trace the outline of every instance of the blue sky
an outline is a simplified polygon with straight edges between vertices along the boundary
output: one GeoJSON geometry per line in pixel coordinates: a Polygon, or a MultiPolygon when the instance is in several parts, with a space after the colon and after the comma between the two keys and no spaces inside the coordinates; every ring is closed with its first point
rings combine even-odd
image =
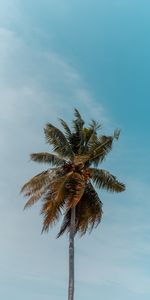
{"type": "Polygon", "coordinates": [[[29,162],[29,153],[48,150],[43,134],[43,128],[48,121],[58,125],[58,117],[71,121],[74,107],[78,107],[85,119],[94,118],[103,123],[104,131],[110,134],[117,126],[122,130],[120,140],[115,144],[112,152],[102,166],[110,171],[127,184],[126,192],[118,195],[100,192],[104,211],[102,223],[93,233],[82,238],[76,238],[76,268],[75,299],[132,300],[148,300],[150,296],[150,224],[149,217],[150,205],[149,201],[150,189],[149,185],[150,145],[149,134],[150,90],[149,86],[150,60],[150,42],[149,38],[150,22],[149,16],[150,2],[145,0],[113,0],[74,1],[28,0],[24,1],[14,0],[0,0],[0,134],[1,138],[0,157],[1,172],[0,179],[0,290],[0,298],[4,300],[42,300],[62,300],[67,298],[68,262],[68,242],[66,236],[56,240],[57,227],[50,231],[48,235],[41,235],[42,220],[39,214],[39,205],[28,211],[23,212],[24,199],[19,195],[20,188],[25,181],[46,167],[29,162]]]}

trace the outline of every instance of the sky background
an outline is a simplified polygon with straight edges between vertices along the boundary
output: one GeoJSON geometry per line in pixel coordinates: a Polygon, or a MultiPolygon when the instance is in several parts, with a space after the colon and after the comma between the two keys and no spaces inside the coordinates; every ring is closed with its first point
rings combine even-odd
{"type": "Polygon", "coordinates": [[[104,132],[112,135],[114,128],[121,128],[121,138],[115,144],[112,152],[102,166],[117,176],[122,181],[126,183],[126,192],[116,195],[101,191],[100,196],[103,202],[104,215],[100,226],[91,234],[75,240],[75,278],[75,299],[132,300],[150,300],[150,203],[149,199],[150,191],[149,183],[150,149],[149,129],[150,100],[150,2],[145,0],[78,0],[74,1],[28,0],[24,1],[14,0],[0,0],[0,141],[0,244],[0,298],[4,300],[47,300],[67,300],[68,270],[68,244],[67,235],[56,240],[57,226],[45,235],[41,235],[42,220],[39,214],[39,204],[27,211],[22,211],[25,201],[19,193],[22,184],[46,167],[29,161],[29,154],[33,152],[48,151],[48,146],[45,142],[43,128],[48,121],[58,126],[58,116],[71,122],[74,107],[78,108],[86,120],[94,118],[103,124],[104,132]]]}

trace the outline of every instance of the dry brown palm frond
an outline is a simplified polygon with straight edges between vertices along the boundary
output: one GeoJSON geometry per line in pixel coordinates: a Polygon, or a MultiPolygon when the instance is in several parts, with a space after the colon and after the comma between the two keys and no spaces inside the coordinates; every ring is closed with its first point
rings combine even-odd
{"type": "Polygon", "coordinates": [[[86,183],[85,179],[84,179],[83,175],[80,174],[76,172],[75,172],[70,175],[66,184],[67,193],[66,196],[67,205],[67,209],[74,207],[75,207],[80,200],[84,192],[85,187],[86,183]]]}
{"type": "Polygon", "coordinates": [[[55,168],[49,169],[45,171],[40,173],[33,177],[22,187],[21,192],[22,194],[23,192],[24,196],[29,196],[31,195],[45,186],[50,185],[50,184],[57,176],[61,176],[64,172],[62,167],[59,167],[55,168]]]}
{"type": "Polygon", "coordinates": [[[90,176],[93,181],[95,184],[97,188],[103,188],[109,191],[116,192],[121,192],[125,190],[125,185],[117,180],[118,179],[107,171],[102,169],[89,168],[89,170],[90,176]]]}
{"type": "Polygon", "coordinates": [[[60,205],[53,199],[53,195],[49,194],[47,194],[44,200],[44,202],[42,208],[41,213],[43,216],[43,225],[42,232],[47,231],[48,233],[49,227],[54,225],[56,221],[58,221],[59,218],[61,214],[61,207],[63,204],[62,202],[60,205]]]}
{"type": "Polygon", "coordinates": [[[41,163],[47,163],[51,164],[55,166],[61,166],[67,161],[63,159],[54,154],[43,152],[39,153],[32,153],[30,156],[31,160],[41,163]]]}
{"type": "Polygon", "coordinates": [[[83,167],[85,163],[89,158],[89,156],[85,154],[86,155],[82,154],[84,155],[75,155],[73,162],[76,166],[81,165],[83,165],[83,167]]]}
{"type": "Polygon", "coordinates": [[[81,199],[76,208],[77,221],[76,226],[76,233],[78,232],[82,235],[84,235],[88,229],[91,233],[91,230],[99,224],[101,220],[103,211],[102,210],[102,203],[99,198],[98,195],[95,190],[91,183],[88,183],[86,187],[85,191],[81,199]]]}
{"type": "Polygon", "coordinates": [[[42,172],[39,174],[33,177],[22,187],[21,192],[22,193],[26,196],[28,196],[39,190],[44,186],[48,184],[49,180],[49,172],[48,170],[43,172],[42,172]]]}
{"type": "Polygon", "coordinates": [[[66,192],[66,184],[69,176],[72,172],[62,177],[58,177],[53,180],[51,184],[51,189],[45,196],[43,200],[44,201],[41,212],[44,216],[44,220],[42,232],[44,231],[48,231],[50,225],[54,225],[52,224],[58,219],[61,212],[61,208],[63,208],[65,202],[66,192]]]}
{"type": "MultiPolygon", "coordinates": [[[[80,233],[81,236],[86,233],[87,229],[88,230],[90,231],[100,223],[102,216],[102,203],[99,198],[91,183],[88,183],[86,187],[84,193],[82,197],[78,203],[75,208],[76,214],[75,229],[75,233],[80,233]]],[[[65,213],[64,217],[60,230],[57,236],[58,237],[60,237],[65,231],[69,232],[70,225],[71,219],[71,209],[70,209],[65,213]]]]}
{"type": "Polygon", "coordinates": [[[32,206],[34,204],[39,200],[40,200],[43,195],[46,191],[46,186],[44,187],[39,190],[35,192],[34,193],[26,203],[24,207],[24,209],[28,208],[32,206]]]}
{"type": "Polygon", "coordinates": [[[42,233],[44,232],[48,232],[50,226],[54,225],[56,221],[58,221],[61,214],[61,210],[59,206],[57,206],[54,202],[50,202],[52,203],[49,203],[49,208],[46,213],[43,213],[43,224],[42,233]]]}
{"type": "Polygon", "coordinates": [[[69,172],[67,175],[57,178],[56,177],[56,181],[55,179],[52,184],[53,194],[54,201],[56,202],[58,206],[62,204],[64,202],[66,195],[68,191],[68,188],[67,190],[66,186],[68,182],[68,178],[72,175],[73,172],[69,172]]]}
{"type": "Polygon", "coordinates": [[[45,214],[49,211],[51,210],[51,206],[53,201],[53,192],[49,190],[48,190],[46,194],[45,193],[45,197],[41,200],[43,200],[42,203],[43,201],[41,212],[39,213],[44,214],[45,214]]]}
{"type": "Polygon", "coordinates": [[[59,238],[62,234],[63,236],[63,234],[66,230],[68,233],[70,228],[71,222],[71,209],[70,209],[66,211],[64,215],[63,221],[59,232],[58,231],[57,238],[59,238]]]}

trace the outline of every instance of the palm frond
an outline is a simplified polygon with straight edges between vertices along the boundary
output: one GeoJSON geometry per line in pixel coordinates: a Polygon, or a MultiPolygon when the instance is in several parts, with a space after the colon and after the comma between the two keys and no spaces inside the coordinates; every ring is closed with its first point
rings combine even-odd
{"type": "Polygon", "coordinates": [[[98,138],[95,136],[93,136],[93,138],[89,140],[88,145],[88,149],[87,151],[90,157],[89,160],[89,164],[95,163],[94,164],[95,166],[99,166],[97,165],[104,160],[106,156],[112,149],[112,147],[114,139],[118,140],[119,139],[120,131],[119,129],[116,129],[114,132],[113,136],[107,136],[103,135],[98,137],[98,138]]]}
{"type": "Polygon", "coordinates": [[[120,129],[116,129],[114,132],[114,139],[118,140],[120,135],[120,131],[121,133],[120,129]]]}
{"type": "Polygon", "coordinates": [[[42,232],[47,231],[48,231],[49,227],[53,225],[55,221],[57,221],[60,215],[60,214],[65,202],[66,192],[66,183],[68,179],[69,175],[68,173],[66,176],[59,177],[55,178],[51,184],[51,189],[45,196],[43,200],[44,203],[42,207],[41,214],[45,215],[44,216],[44,220],[42,232]]]}
{"type": "MultiPolygon", "coordinates": [[[[28,182],[24,185],[21,191],[26,196],[31,196],[24,206],[24,210],[25,209],[31,206],[37,202],[39,200],[48,192],[50,193],[54,188],[54,180],[56,181],[56,179],[59,175],[60,177],[61,169],[62,168],[57,168],[59,169],[51,169],[41,173],[35,176],[28,182]]],[[[59,190],[57,185],[55,188],[58,190],[59,190]]]]}
{"type": "Polygon", "coordinates": [[[44,232],[48,232],[50,227],[51,226],[52,226],[58,221],[61,214],[61,210],[59,206],[54,202],[47,198],[47,202],[45,201],[43,208],[43,213],[42,211],[43,217],[43,222],[42,233],[44,232]],[[47,210],[46,208],[47,206],[47,210]]]}
{"type": "MultiPolygon", "coordinates": [[[[75,228],[75,234],[79,233],[81,236],[85,234],[88,229],[91,233],[91,230],[99,224],[101,220],[103,211],[102,210],[102,203],[99,198],[98,195],[93,187],[91,183],[88,183],[86,187],[84,193],[81,198],[79,202],[77,204],[75,208],[76,209],[75,228]]],[[[58,237],[60,237],[65,231],[69,232],[71,220],[71,209],[70,209],[65,213],[64,217],[60,230],[57,236],[58,237]]]]}
{"type": "Polygon", "coordinates": [[[63,159],[54,154],[43,152],[39,153],[32,153],[30,156],[31,160],[41,163],[47,163],[51,164],[55,166],[61,166],[67,161],[63,159]]]}
{"type": "Polygon", "coordinates": [[[94,144],[92,143],[96,143],[98,140],[97,135],[97,131],[102,127],[101,124],[100,124],[94,120],[93,119],[89,125],[89,128],[88,129],[90,133],[89,138],[87,142],[87,146],[90,146],[94,144]]]}
{"type": "Polygon", "coordinates": [[[58,238],[66,231],[69,232],[71,223],[71,209],[70,209],[66,211],[64,215],[63,221],[60,229],[57,235],[57,239],[58,238]]]}
{"type": "Polygon", "coordinates": [[[86,187],[85,191],[81,199],[77,208],[76,209],[77,220],[76,227],[76,233],[79,232],[81,236],[85,234],[88,229],[91,232],[94,227],[97,227],[101,220],[103,212],[102,209],[102,203],[99,197],[91,183],[89,182],[86,187]]]}
{"type": "Polygon", "coordinates": [[[83,133],[84,131],[84,146],[83,153],[87,153],[89,152],[89,148],[91,148],[91,146],[95,145],[96,142],[97,144],[97,131],[101,126],[100,124],[93,120],[92,120],[88,128],[84,128],[83,133]]]}
{"type": "Polygon", "coordinates": [[[57,128],[51,124],[49,123],[48,123],[45,128],[44,131],[47,142],[54,147],[54,151],[60,156],[66,158],[72,159],[74,155],[71,147],[68,141],[65,136],[62,132],[62,131],[57,128]]]}
{"type": "Polygon", "coordinates": [[[118,179],[107,171],[101,169],[89,168],[90,176],[91,178],[95,184],[97,188],[103,188],[109,191],[116,192],[121,192],[125,190],[125,185],[117,180],[118,179]]]}
{"type": "Polygon", "coordinates": [[[40,173],[33,177],[26,183],[24,185],[21,190],[21,193],[25,194],[23,195],[25,196],[29,196],[40,190],[42,188],[50,184],[55,177],[64,175],[64,172],[62,167],[58,167],[56,168],[52,168],[40,173]]]}
{"type": "Polygon", "coordinates": [[[84,134],[83,129],[84,121],[81,116],[78,110],[76,108],[74,111],[75,120],[74,118],[73,123],[73,127],[74,131],[71,136],[70,138],[70,142],[72,146],[73,152],[76,153],[80,154],[82,153],[82,149],[84,144],[84,134]]]}
{"type": "Polygon", "coordinates": [[[102,128],[102,125],[98,122],[92,119],[90,125],[89,123],[89,127],[93,132],[97,132],[96,131],[102,128]]]}
{"type": "Polygon", "coordinates": [[[74,115],[76,119],[76,121],[77,121],[82,124],[82,127],[84,125],[84,121],[81,116],[81,115],[77,109],[75,107],[74,111],[74,115]]]}
{"type": "Polygon", "coordinates": [[[52,185],[53,187],[54,201],[58,204],[56,205],[60,206],[64,203],[66,195],[66,185],[68,182],[68,180],[69,176],[73,173],[71,172],[66,175],[61,177],[59,177],[55,180],[54,181],[52,185]]]}
{"type": "Polygon", "coordinates": [[[111,151],[113,142],[113,137],[111,136],[104,136],[104,135],[96,139],[92,140],[91,143],[90,145],[89,143],[89,149],[88,153],[90,158],[89,161],[91,165],[92,162],[96,166],[101,162],[103,161],[107,154],[111,151]]]}
{"type": "Polygon", "coordinates": [[[80,174],[76,172],[73,172],[68,178],[66,185],[67,194],[66,195],[67,207],[68,209],[76,206],[77,204],[80,200],[84,192],[86,182],[85,181],[84,177],[80,174]]]}
{"type": "Polygon", "coordinates": [[[72,134],[70,129],[66,122],[62,119],[59,119],[61,123],[61,124],[63,127],[65,134],[66,137],[69,142],[71,135],[72,134]]]}
{"type": "Polygon", "coordinates": [[[84,155],[75,155],[74,158],[73,163],[77,166],[82,165],[83,167],[85,163],[89,158],[89,156],[85,154],[86,155],[82,154],[84,155]]]}
{"type": "Polygon", "coordinates": [[[46,187],[41,188],[40,190],[38,190],[35,192],[34,193],[26,203],[24,207],[24,209],[28,208],[35,204],[39,199],[40,201],[41,196],[42,197],[46,190],[46,187]]]}
{"type": "Polygon", "coordinates": [[[49,183],[49,171],[47,170],[43,172],[42,172],[37,175],[33,177],[26,183],[24,185],[21,190],[21,194],[22,193],[26,196],[28,196],[35,192],[36,192],[42,188],[49,183]]]}

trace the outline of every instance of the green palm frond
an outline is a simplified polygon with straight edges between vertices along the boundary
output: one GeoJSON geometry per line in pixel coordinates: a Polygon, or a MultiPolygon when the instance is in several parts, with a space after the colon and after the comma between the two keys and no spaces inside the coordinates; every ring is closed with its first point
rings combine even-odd
{"type": "Polygon", "coordinates": [[[95,163],[93,164],[96,166],[105,159],[106,155],[112,150],[112,147],[114,139],[118,140],[120,135],[120,130],[118,129],[117,128],[114,132],[113,136],[105,136],[105,135],[97,137],[95,136],[94,135],[92,140],[91,138],[88,144],[89,144],[88,147],[89,145],[88,153],[90,157],[89,162],[89,164],[95,163]]]}
{"type": "Polygon", "coordinates": [[[40,152],[42,153],[32,153],[30,156],[31,160],[41,163],[47,163],[51,164],[55,166],[61,166],[67,161],[63,159],[54,154],[49,153],[45,152],[40,152]]]}
{"type": "Polygon", "coordinates": [[[72,159],[74,155],[71,147],[68,141],[65,136],[62,132],[62,131],[57,128],[51,124],[49,123],[48,123],[45,128],[44,131],[47,142],[54,147],[54,151],[60,156],[64,158],[67,158],[72,159]]]}
{"type": "Polygon", "coordinates": [[[89,127],[90,128],[84,128],[83,133],[84,131],[84,148],[82,153],[88,153],[90,148],[95,145],[96,142],[97,144],[97,129],[100,128],[100,125],[95,121],[93,119],[89,127]]]}
{"type": "Polygon", "coordinates": [[[117,180],[118,179],[107,171],[101,169],[89,168],[90,176],[91,178],[95,184],[97,188],[103,188],[109,191],[116,192],[121,192],[125,190],[125,185],[117,180]]]}
{"type": "Polygon", "coordinates": [[[63,127],[65,134],[66,137],[69,142],[71,135],[72,134],[70,129],[66,122],[62,119],[59,119],[61,123],[61,124],[63,127]]]}
{"type": "Polygon", "coordinates": [[[84,124],[85,123],[81,116],[81,115],[77,109],[75,107],[74,111],[74,115],[76,119],[74,120],[78,122],[78,124],[82,124],[82,128],[84,124]]]}
{"type": "Polygon", "coordinates": [[[72,146],[73,152],[76,153],[81,154],[82,152],[83,147],[84,143],[84,134],[83,129],[84,121],[81,116],[78,110],[76,108],[74,111],[75,120],[74,118],[73,123],[73,127],[74,131],[71,136],[70,138],[70,142],[72,146]]]}
{"type": "Polygon", "coordinates": [[[87,144],[89,143],[90,145],[90,142],[97,140],[97,131],[102,127],[101,124],[100,124],[94,120],[91,120],[91,123],[90,123],[88,128],[87,129],[89,133],[88,135],[88,139],[86,143],[87,144]]]}
{"type": "Polygon", "coordinates": [[[103,135],[97,139],[93,139],[89,145],[89,149],[88,152],[90,159],[89,158],[90,165],[92,162],[96,166],[101,162],[103,161],[107,154],[111,151],[113,142],[113,137],[111,136],[105,136],[103,135]]]}
{"type": "Polygon", "coordinates": [[[89,125],[89,127],[92,131],[96,133],[98,130],[102,128],[102,124],[101,124],[98,122],[92,119],[89,125]]]}

